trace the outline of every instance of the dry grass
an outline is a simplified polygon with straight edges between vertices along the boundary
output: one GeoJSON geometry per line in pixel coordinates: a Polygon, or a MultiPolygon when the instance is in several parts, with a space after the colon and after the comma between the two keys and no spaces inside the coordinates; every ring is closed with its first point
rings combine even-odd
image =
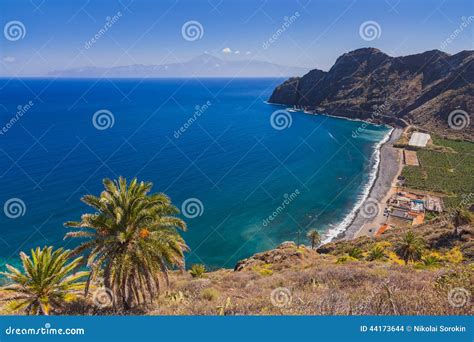
{"type": "MultiPolygon", "coordinates": [[[[473,266],[468,257],[461,262],[446,261],[437,266],[409,265],[400,265],[393,253],[382,261],[366,261],[368,251],[376,244],[385,244],[388,255],[391,241],[399,234],[394,230],[382,236],[384,241],[366,238],[329,244],[319,249],[324,255],[304,246],[297,247],[292,243],[282,244],[279,248],[258,254],[239,263],[235,270],[223,269],[206,273],[200,278],[193,278],[189,272],[173,272],[170,276],[170,286],[151,305],[126,312],[115,312],[108,308],[99,309],[93,305],[91,296],[71,304],[63,314],[102,315],[116,314],[139,315],[346,315],[468,315],[473,314],[470,296],[462,306],[456,307],[448,301],[450,290],[462,288],[472,295],[474,289],[473,266]],[[355,245],[363,251],[361,259],[348,258],[342,262],[341,255],[346,255],[355,245]]],[[[463,248],[472,241],[472,227],[467,227],[459,237],[453,238],[444,226],[424,226],[417,231],[423,235],[432,248],[444,243],[447,249],[455,246],[463,248]]],[[[440,254],[442,249],[435,252],[440,254]]]]}
{"type": "MultiPolygon", "coordinates": [[[[357,261],[338,264],[336,256],[320,255],[304,247],[301,252],[305,256],[296,264],[294,260],[271,266],[275,271],[270,275],[262,275],[251,267],[247,267],[239,271],[223,270],[207,273],[203,279],[193,279],[189,274],[174,274],[172,278],[172,291],[160,297],[159,301],[149,313],[153,315],[294,315],[456,315],[472,313],[470,302],[458,309],[448,303],[448,293],[452,286],[463,287],[472,293],[472,270],[466,265],[460,265],[454,270],[446,268],[433,269],[417,269],[412,266],[401,266],[393,263],[357,261]],[[292,300],[281,306],[272,303],[272,291],[279,288],[286,288],[292,300]],[[215,295],[210,299],[204,295],[210,288],[215,295]],[[440,279],[444,280],[440,286],[440,279]]],[[[265,260],[258,260],[263,264],[265,260]]],[[[281,299],[285,303],[284,295],[281,299]]]]}

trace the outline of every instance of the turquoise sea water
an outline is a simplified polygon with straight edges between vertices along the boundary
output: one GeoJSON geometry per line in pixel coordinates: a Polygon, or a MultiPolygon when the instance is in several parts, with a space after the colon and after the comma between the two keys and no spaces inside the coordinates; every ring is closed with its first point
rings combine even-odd
{"type": "Polygon", "coordinates": [[[165,191],[179,208],[188,199],[198,199],[202,204],[195,218],[184,217],[190,229],[184,236],[192,250],[187,257],[187,263],[204,263],[211,267],[233,267],[236,261],[289,240],[304,239],[305,231],[313,227],[324,233],[337,228],[351,212],[366,189],[375,160],[374,149],[388,132],[388,127],[370,126],[355,138],[351,135],[362,123],[299,112],[290,112],[291,125],[287,129],[277,130],[271,124],[272,112],[286,108],[265,103],[274,87],[283,80],[278,79],[122,80],[73,80],[29,79],[25,80],[0,80],[0,125],[4,127],[0,136],[0,205],[15,197],[25,203],[24,216],[10,218],[0,211],[0,260],[12,262],[20,251],[39,245],[74,246],[74,241],[63,241],[65,221],[79,219],[81,214],[91,210],[79,200],[86,193],[99,194],[102,188],[101,180],[105,177],[115,178],[120,175],[153,181],[155,191],[165,191]],[[111,111],[114,121],[113,126],[102,131],[93,125],[93,114],[102,108],[111,111]],[[17,115],[18,106],[23,106],[22,115],[17,115]],[[30,100],[31,108],[25,111],[25,106],[30,100]]]}

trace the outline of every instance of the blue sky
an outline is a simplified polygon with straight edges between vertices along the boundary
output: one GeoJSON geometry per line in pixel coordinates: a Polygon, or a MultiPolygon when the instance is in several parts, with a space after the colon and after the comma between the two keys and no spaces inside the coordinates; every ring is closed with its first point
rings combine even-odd
{"type": "MultiPolygon", "coordinates": [[[[467,19],[474,14],[474,2],[466,0],[376,0],[356,1],[352,0],[240,1],[215,0],[171,1],[131,0],[110,1],[62,0],[2,0],[0,7],[0,24],[2,28],[12,21],[20,21],[25,28],[24,37],[13,41],[6,38],[5,33],[0,38],[0,75],[42,75],[51,70],[87,66],[113,66],[137,64],[160,64],[187,60],[206,51],[224,59],[258,59],[285,65],[300,66],[327,70],[342,53],[361,47],[374,46],[393,56],[410,54],[440,48],[444,41],[467,19]],[[193,41],[185,40],[182,35],[182,26],[189,21],[197,21],[203,28],[202,37],[193,41]],[[361,25],[368,21],[375,21],[380,27],[378,38],[369,41],[362,38],[359,31],[361,25]],[[104,27],[107,17],[114,17],[119,11],[122,16],[87,50],[84,45],[104,27]],[[294,19],[282,33],[277,33],[288,17],[294,19]],[[275,34],[277,38],[264,49],[264,44],[275,34]]],[[[450,54],[473,48],[474,20],[448,44],[443,49],[450,54]]]]}

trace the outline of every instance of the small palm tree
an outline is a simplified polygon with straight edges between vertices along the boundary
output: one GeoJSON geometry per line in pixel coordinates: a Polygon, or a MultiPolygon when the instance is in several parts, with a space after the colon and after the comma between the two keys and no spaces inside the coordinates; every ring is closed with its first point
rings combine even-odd
{"type": "Polygon", "coordinates": [[[321,237],[318,231],[314,229],[311,229],[307,234],[307,238],[309,239],[311,244],[311,248],[313,249],[318,245],[321,243],[321,237]]]}
{"type": "Polygon", "coordinates": [[[14,295],[2,299],[8,302],[8,308],[15,312],[23,312],[28,315],[48,315],[52,312],[57,312],[64,304],[77,298],[79,294],[83,292],[85,283],[79,280],[88,276],[88,272],[79,272],[73,273],[78,267],[83,257],[79,257],[69,262],[68,261],[71,255],[71,251],[60,248],[54,251],[52,247],[44,247],[43,249],[39,248],[31,251],[31,257],[22,252],[20,254],[23,267],[23,271],[9,265],[5,265],[9,271],[0,273],[10,280],[11,284],[5,286],[1,289],[14,295]]]}
{"type": "Polygon", "coordinates": [[[428,256],[424,256],[421,260],[424,266],[436,266],[440,265],[441,261],[440,258],[434,255],[426,255],[428,256]]]}
{"type": "Polygon", "coordinates": [[[415,262],[413,261],[418,261],[421,259],[425,243],[423,239],[411,231],[409,231],[403,235],[397,243],[395,247],[395,251],[398,256],[404,260],[406,265],[410,261],[415,262]]]}
{"type": "Polygon", "coordinates": [[[363,251],[359,248],[357,247],[353,247],[348,251],[348,255],[353,258],[358,259],[362,259],[363,255],[363,251]]]}
{"type": "Polygon", "coordinates": [[[382,260],[386,258],[385,252],[383,247],[379,246],[374,246],[370,251],[367,257],[368,262],[369,261],[382,260]]]}
{"type": "Polygon", "coordinates": [[[175,268],[184,268],[184,253],[188,248],[178,230],[187,230],[184,221],[174,216],[180,212],[172,205],[171,200],[163,193],[150,194],[152,183],[138,182],[135,177],[128,185],[125,178],[121,177],[116,182],[106,178],[103,182],[105,189],[100,196],[86,195],[81,200],[98,211],[94,214],[83,214],[80,222],[66,222],[65,226],[81,230],[67,233],[65,238],[83,238],[88,239],[76,248],[75,253],[88,252],[87,263],[91,270],[86,289],[86,295],[90,285],[98,274],[103,273],[104,286],[112,293],[112,300],[114,307],[126,310],[137,304],[152,303],[158,294],[163,283],[168,284],[168,270],[175,268]]]}
{"type": "Polygon", "coordinates": [[[201,264],[194,264],[191,268],[189,272],[193,278],[202,278],[206,271],[206,269],[205,265],[201,264]]]}

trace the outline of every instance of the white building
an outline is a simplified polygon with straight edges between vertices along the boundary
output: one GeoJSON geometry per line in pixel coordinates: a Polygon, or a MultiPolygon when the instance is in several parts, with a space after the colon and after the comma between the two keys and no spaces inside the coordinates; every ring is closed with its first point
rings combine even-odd
{"type": "Polygon", "coordinates": [[[426,146],[428,142],[431,138],[429,134],[417,132],[414,132],[411,136],[411,137],[408,144],[410,145],[408,146],[419,147],[426,147],[426,146]]]}

